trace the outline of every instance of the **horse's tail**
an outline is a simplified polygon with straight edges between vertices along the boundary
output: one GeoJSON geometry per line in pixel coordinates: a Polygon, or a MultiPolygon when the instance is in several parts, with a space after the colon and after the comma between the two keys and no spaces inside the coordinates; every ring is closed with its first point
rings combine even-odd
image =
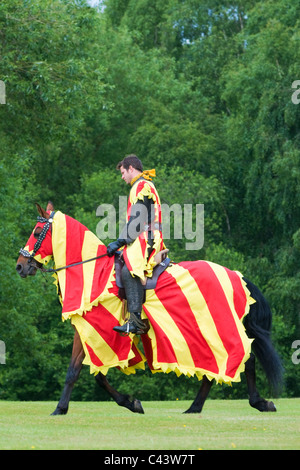
{"type": "Polygon", "coordinates": [[[276,396],[279,394],[282,388],[283,378],[283,369],[281,361],[272,343],[270,335],[272,320],[272,314],[268,303],[258,288],[252,283],[245,279],[244,279],[251,294],[251,296],[256,302],[251,305],[249,314],[245,317],[244,322],[247,334],[250,338],[254,338],[252,345],[252,349],[262,366],[265,372],[273,392],[276,396]]]}

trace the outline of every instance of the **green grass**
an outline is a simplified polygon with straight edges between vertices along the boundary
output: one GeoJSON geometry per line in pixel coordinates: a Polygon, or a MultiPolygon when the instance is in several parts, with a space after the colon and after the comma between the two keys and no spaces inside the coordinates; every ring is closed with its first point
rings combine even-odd
{"type": "Polygon", "coordinates": [[[207,400],[202,415],[188,415],[182,414],[191,403],[186,401],[164,402],[143,402],[145,415],[134,414],[112,402],[71,402],[69,412],[66,416],[49,416],[56,406],[55,402],[0,402],[0,449],[27,450],[65,449],[142,450],[197,450],[222,449],[226,450],[257,449],[300,449],[300,399],[276,399],[277,413],[261,413],[251,408],[246,400],[207,400]]]}

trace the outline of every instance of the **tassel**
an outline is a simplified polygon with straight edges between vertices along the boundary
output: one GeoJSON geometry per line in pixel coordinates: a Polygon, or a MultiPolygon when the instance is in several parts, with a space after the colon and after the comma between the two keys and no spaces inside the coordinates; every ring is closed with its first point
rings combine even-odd
{"type": "Polygon", "coordinates": [[[147,170],[143,171],[142,176],[146,179],[152,181],[152,178],[155,177],[156,177],[156,173],[155,169],[150,169],[152,170],[147,170]]]}

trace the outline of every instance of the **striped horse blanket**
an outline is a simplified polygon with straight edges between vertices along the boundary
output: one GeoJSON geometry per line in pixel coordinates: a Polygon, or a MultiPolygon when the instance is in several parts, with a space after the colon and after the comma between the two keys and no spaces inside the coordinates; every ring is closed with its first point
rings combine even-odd
{"type": "MultiPolygon", "coordinates": [[[[120,336],[112,328],[122,322],[122,302],[118,292],[113,258],[106,257],[55,273],[55,279],[62,305],[62,320],[69,319],[79,332],[85,353],[84,363],[90,366],[91,373],[106,372],[113,367],[117,367],[127,374],[135,373],[136,369],[145,368],[146,361],[152,372],[174,372],[178,375],[197,376],[200,380],[205,375],[219,383],[230,383],[240,381],[240,375],[250,354],[252,340],[247,337],[242,321],[243,317],[249,312],[250,305],[254,302],[240,273],[207,261],[188,261],[171,264],[159,277],[156,288],[147,291],[142,316],[149,320],[150,326],[148,333],[140,337],[132,336],[120,336]]],[[[107,253],[106,247],[91,231],[74,219],[58,211],[54,215],[52,234],[52,246],[56,268],[107,253]]]]}

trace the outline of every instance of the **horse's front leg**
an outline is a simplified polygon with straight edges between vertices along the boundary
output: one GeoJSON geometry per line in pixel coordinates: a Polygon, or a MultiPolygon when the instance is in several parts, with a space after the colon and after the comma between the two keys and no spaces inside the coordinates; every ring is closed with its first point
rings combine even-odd
{"type": "Polygon", "coordinates": [[[95,376],[96,380],[100,387],[106,390],[107,392],[114,400],[119,406],[123,406],[127,408],[132,412],[144,414],[144,410],[140,401],[136,399],[130,400],[128,395],[122,394],[113,388],[108,381],[104,375],[100,372],[95,376]]]}
{"type": "Polygon", "coordinates": [[[67,414],[70,399],[74,384],[75,384],[79,376],[80,372],[82,368],[82,363],[85,355],[79,335],[76,329],[75,332],[73,346],[72,355],[69,367],[67,373],[66,377],[65,384],[61,397],[57,406],[55,410],[51,415],[63,415],[67,414]]]}

